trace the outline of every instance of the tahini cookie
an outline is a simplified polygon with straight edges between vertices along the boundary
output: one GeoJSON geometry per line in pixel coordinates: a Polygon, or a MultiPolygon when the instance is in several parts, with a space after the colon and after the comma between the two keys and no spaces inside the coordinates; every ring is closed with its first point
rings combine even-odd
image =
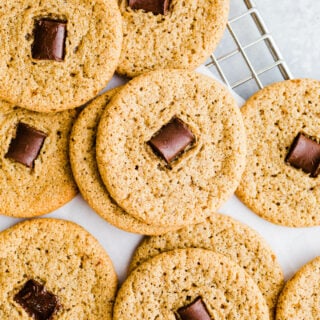
{"type": "Polygon", "coordinates": [[[301,268],[286,285],[279,298],[277,309],[277,320],[302,320],[306,319],[311,320],[320,320],[320,314],[319,309],[320,297],[319,293],[320,287],[320,257],[319,256],[301,268]]]}
{"type": "Polygon", "coordinates": [[[202,221],[221,205],[233,192],[237,186],[245,165],[245,134],[240,112],[233,98],[225,87],[208,77],[196,73],[179,70],[162,70],[152,72],[133,79],[116,95],[101,117],[97,135],[97,162],[102,179],[112,197],[124,210],[134,217],[148,224],[163,226],[181,226],[202,221]]]}
{"type": "Polygon", "coordinates": [[[122,38],[120,11],[115,0],[106,1],[102,0],[48,0],[44,1],[22,0],[18,1],[2,0],[0,8],[0,13],[2,24],[0,31],[1,48],[0,53],[0,96],[6,100],[25,108],[40,112],[59,111],[76,107],[93,98],[107,83],[114,73],[120,54],[122,38]]]}
{"type": "Polygon", "coordinates": [[[113,320],[141,319],[146,320],[156,319],[160,320],[191,319],[242,319],[246,320],[250,319],[265,320],[269,319],[268,309],[265,300],[256,284],[246,272],[235,263],[226,257],[208,250],[200,249],[181,249],[160,254],[142,264],[131,273],[118,292],[114,308],[113,320]]]}
{"type": "Polygon", "coordinates": [[[129,232],[154,235],[161,234],[169,231],[169,228],[164,228],[156,226],[152,226],[142,222],[134,218],[119,207],[111,197],[108,191],[102,181],[97,167],[95,146],[96,142],[96,133],[101,115],[113,96],[120,89],[114,89],[93,100],[81,113],[74,124],[70,138],[70,158],[73,174],[81,193],[90,206],[107,221],[117,227],[129,232]]]}
{"type": "Polygon", "coordinates": [[[81,227],[71,222],[54,219],[34,219],[18,224],[6,230],[0,234],[0,275],[0,319],[5,320],[20,320],[39,319],[43,320],[76,319],[82,320],[87,319],[97,320],[103,319],[112,320],[112,307],[117,287],[117,278],[110,259],[98,241],[81,227]]]}
{"type": "Polygon", "coordinates": [[[32,217],[51,212],[71,200],[77,193],[77,188],[72,175],[68,154],[69,137],[72,126],[77,114],[76,110],[69,110],[58,113],[39,113],[16,107],[9,103],[0,100],[0,214],[16,217],[32,217]]]}
{"type": "Polygon", "coordinates": [[[136,76],[142,73],[156,69],[175,68],[194,69],[202,63],[214,50],[221,38],[227,22],[229,7],[229,0],[212,0],[208,1],[202,0],[195,1],[191,0],[182,1],[176,0],[160,0],[154,1],[142,0],[119,0],[120,7],[123,23],[123,45],[119,64],[117,70],[120,74],[124,74],[131,77],[136,76]]]}
{"type": "Polygon", "coordinates": [[[263,218],[275,223],[293,227],[314,226],[320,224],[320,211],[319,207],[320,197],[319,179],[320,147],[320,132],[319,128],[320,114],[320,81],[302,79],[282,82],[274,84],[262,90],[249,99],[243,108],[241,109],[246,129],[248,142],[248,149],[247,164],[237,194],[246,205],[263,218]]]}
{"type": "Polygon", "coordinates": [[[201,248],[214,251],[226,256],[235,262],[244,269],[258,285],[266,300],[273,318],[274,311],[279,293],[283,286],[284,279],[281,268],[274,253],[262,237],[257,232],[245,225],[227,216],[218,214],[213,214],[202,223],[186,227],[174,232],[169,232],[160,236],[146,237],[136,250],[133,256],[130,266],[130,270],[134,270],[138,266],[145,261],[163,252],[176,249],[191,248],[201,248]]]}

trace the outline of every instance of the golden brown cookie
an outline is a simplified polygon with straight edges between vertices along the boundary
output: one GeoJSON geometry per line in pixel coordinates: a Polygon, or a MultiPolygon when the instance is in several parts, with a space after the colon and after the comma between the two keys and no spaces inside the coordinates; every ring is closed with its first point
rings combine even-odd
{"type": "Polygon", "coordinates": [[[74,223],[56,219],[35,219],[20,223],[0,233],[0,275],[0,319],[5,320],[54,319],[85,319],[98,320],[103,319],[112,320],[112,308],[117,287],[117,277],[110,259],[98,241],[81,227],[74,223]]]}
{"type": "Polygon", "coordinates": [[[58,111],[77,107],[92,99],[104,87],[111,78],[117,65],[121,49],[122,38],[121,21],[121,16],[116,0],[48,0],[44,1],[24,0],[17,1],[1,0],[0,12],[2,24],[0,31],[1,48],[0,53],[0,97],[22,107],[41,112],[58,111]]]}
{"type": "MultiPolygon", "coordinates": [[[[113,320],[141,319],[146,320],[156,319],[161,320],[172,320],[177,319],[176,314],[180,314],[185,311],[183,309],[197,302],[196,307],[190,308],[197,313],[205,313],[206,317],[194,317],[194,319],[211,319],[265,320],[269,319],[268,308],[264,298],[256,284],[241,267],[226,257],[208,250],[200,249],[179,249],[160,254],[142,264],[131,273],[123,284],[118,293],[115,302],[113,320]]],[[[193,319],[189,317],[183,319],[193,319]]]]}
{"type": "Polygon", "coordinates": [[[298,163],[313,164],[318,167],[320,159],[320,133],[319,129],[320,113],[320,82],[315,80],[302,79],[282,82],[274,84],[262,90],[249,99],[243,108],[241,109],[247,133],[248,146],[247,165],[240,184],[237,190],[237,195],[246,205],[263,218],[275,223],[293,227],[314,226],[320,224],[320,191],[319,176],[314,177],[312,165],[309,173],[307,168],[297,168],[298,163]],[[292,147],[299,133],[305,134],[299,141],[298,148],[292,153],[292,147]],[[308,139],[311,147],[305,144],[308,139]],[[290,154],[291,162],[291,165],[288,158],[290,154]],[[292,162],[296,158],[297,163],[292,162]]]}
{"type": "Polygon", "coordinates": [[[166,14],[155,14],[150,11],[147,12],[142,9],[131,9],[127,0],[119,0],[123,23],[123,30],[124,36],[122,50],[117,72],[133,77],[148,71],[157,69],[176,68],[193,70],[205,61],[206,58],[212,53],[222,37],[227,22],[229,7],[229,0],[189,0],[181,1],[177,0],[165,1],[154,1],[154,3],[161,2],[168,2],[169,6],[166,14]]]}
{"type": "Polygon", "coordinates": [[[81,113],[74,124],[70,139],[70,158],[73,174],[81,193],[90,206],[101,216],[107,221],[113,225],[126,231],[135,233],[153,235],[162,234],[170,230],[168,228],[149,225],[138,220],[133,217],[120,208],[112,198],[103,183],[100,176],[96,162],[96,154],[95,150],[96,136],[96,132],[101,115],[113,96],[120,89],[114,89],[93,100],[81,113]]]}
{"type": "Polygon", "coordinates": [[[277,309],[277,315],[276,320],[319,320],[320,318],[319,308],[320,296],[320,257],[318,257],[305,265],[294,275],[292,279],[288,281],[279,298],[277,309]]]}
{"type": "Polygon", "coordinates": [[[162,70],[148,73],[132,80],[118,93],[102,116],[100,122],[97,135],[97,162],[102,179],[112,197],[124,210],[134,217],[148,224],[167,226],[181,226],[202,221],[227,200],[237,186],[245,165],[246,146],[244,129],[240,112],[233,98],[225,87],[208,77],[196,73],[179,70],[162,70]],[[171,159],[166,159],[153,149],[157,139],[161,142],[164,150],[171,159]],[[171,131],[170,138],[165,136],[171,131]]]}
{"type": "Polygon", "coordinates": [[[269,307],[271,320],[272,319],[280,290],[282,289],[284,280],[281,268],[274,253],[263,238],[255,231],[249,227],[227,216],[218,214],[213,214],[202,223],[186,227],[174,232],[169,232],[160,236],[146,237],[136,250],[134,254],[130,265],[129,270],[133,270],[142,263],[155,256],[161,253],[176,249],[191,248],[201,248],[213,251],[222,254],[226,256],[235,262],[247,272],[257,284],[265,298],[269,307]]]}
{"type": "Polygon", "coordinates": [[[77,114],[76,110],[69,110],[58,113],[39,113],[16,107],[4,101],[0,101],[0,199],[0,214],[16,217],[32,217],[48,213],[60,207],[72,199],[77,193],[77,188],[72,175],[68,154],[69,137],[72,126],[77,114]]]}

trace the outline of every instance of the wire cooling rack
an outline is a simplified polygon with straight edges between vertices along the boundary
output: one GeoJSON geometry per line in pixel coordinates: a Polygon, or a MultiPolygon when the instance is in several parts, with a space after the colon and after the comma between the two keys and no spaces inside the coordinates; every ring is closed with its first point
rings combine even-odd
{"type": "Polygon", "coordinates": [[[258,10],[252,0],[231,0],[230,7],[230,16],[224,36],[220,44],[214,53],[210,57],[205,64],[213,74],[225,83],[242,97],[246,99],[254,93],[265,86],[273,82],[291,79],[292,76],[280,52],[268,30],[258,10]]]}

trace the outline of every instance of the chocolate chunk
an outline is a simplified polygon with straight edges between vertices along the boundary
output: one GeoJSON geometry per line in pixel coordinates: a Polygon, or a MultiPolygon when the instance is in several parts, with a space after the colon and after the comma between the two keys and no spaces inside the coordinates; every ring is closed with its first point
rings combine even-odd
{"type": "Polygon", "coordinates": [[[181,319],[182,320],[212,320],[203,301],[202,301],[201,297],[198,297],[195,301],[188,305],[184,307],[179,308],[178,311],[177,311],[181,319]]]}
{"type": "Polygon", "coordinates": [[[47,291],[46,290],[43,285],[32,279],[27,281],[23,287],[14,297],[14,301],[21,305],[26,312],[32,317],[37,320],[50,320],[55,313],[59,310],[61,306],[59,302],[57,297],[53,294],[47,291]]]}
{"type": "Polygon", "coordinates": [[[65,50],[66,28],[66,22],[47,19],[43,19],[41,20],[35,21],[34,37],[34,41],[32,47],[32,58],[37,59],[46,60],[64,61],[65,50]]]}
{"type": "Polygon", "coordinates": [[[301,169],[305,172],[310,174],[311,177],[317,177],[319,173],[320,157],[320,144],[315,141],[302,132],[300,132],[296,137],[293,142],[287,155],[285,161],[291,165],[296,168],[301,169]]]}
{"type": "Polygon", "coordinates": [[[168,13],[170,0],[129,0],[129,6],[133,9],[142,9],[147,12],[152,12],[156,15],[160,14],[165,15],[168,13]]]}
{"type": "Polygon", "coordinates": [[[165,125],[150,139],[148,143],[152,148],[154,152],[165,160],[169,164],[174,160],[189,146],[194,143],[195,137],[184,122],[179,119],[174,117],[169,123],[165,125]]]}
{"type": "Polygon", "coordinates": [[[19,123],[17,129],[15,138],[12,139],[10,144],[9,149],[5,157],[10,158],[18,162],[23,164],[28,167],[33,167],[35,160],[39,154],[42,146],[47,135],[46,134],[31,127],[23,123],[19,123]]]}

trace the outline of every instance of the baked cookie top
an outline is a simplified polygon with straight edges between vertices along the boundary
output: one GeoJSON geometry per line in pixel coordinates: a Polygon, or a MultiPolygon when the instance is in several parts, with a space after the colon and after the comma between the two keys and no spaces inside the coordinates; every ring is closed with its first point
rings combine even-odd
{"type": "MultiPolygon", "coordinates": [[[[206,317],[195,319],[269,319],[268,308],[260,291],[255,283],[241,267],[226,257],[208,250],[200,249],[180,249],[160,254],[142,264],[131,273],[120,289],[117,295],[114,308],[114,320],[143,319],[176,320],[175,314],[185,312],[180,308],[187,307],[201,298],[200,308],[194,307],[190,309],[198,309],[198,312],[205,313],[206,317]]],[[[182,319],[193,319],[186,317],[182,319]]]]}
{"type": "Polygon", "coordinates": [[[142,263],[155,256],[163,252],[176,249],[193,248],[201,248],[214,251],[228,257],[236,263],[246,271],[258,285],[268,304],[270,311],[270,316],[272,320],[277,300],[284,281],[283,273],[275,255],[272,250],[263,238],[255,231],[249,227],[227,216],[218,214],[213,214],[202,223],[186,227],[174,232],[169,232],[160,236],[146,237],[136,250],[134,254],[130,265],[129,270],[133,270],[142,263]]]}
{"type": "Polygon", "coordinates": [[[97,240],[81,227],[74,223],[62,220],[52,219],[35,219],[20,223],[0,233],[0,255],[1,259],[0,270],[0,293],[0,316],[2,320],[20,320],[33,318],[38,319],[65,319],[112,319],[112,307],[117,287],[117,278],[110,259],[97,240]]]}
{"type": "Polygon", "coordinates": [[[133,217],[120,208],[112,198],[102,181],[97,167],[95,146],[96,142],[96,133],[101,115],[113,96],[120,89],[114,89],[93,100],[81,113],[74,124],[70,138],[70,158],[73,174],[81,193],[90,206],[107,221],[113,225],[128,232],[153,235],[161,234],[169,231],[169,228],[149,225],[133,217]]]}
{"type": "Polygon", "coordinates": [[[208,77],[196,73],[179,70],[162,70],[152,72],[133,79],[113,99],[101,118],[97,135],[97,162],[101,176],[111,195],[122,208],[134,217],[147,223],[161,226],[181,226],[202,221],[221,205],[235,191],[245,165],[245,134],[240,112],[233,98],[226,88],[208,77]]]}
{"type": "Polygon", "coordinates": [[[107,83],[114,73],[120,55],[122,38],[121,17],[119,9],[115,0],[106,1],[102,0],[48,0],[44,1],[24,0],[15,1],[3,0],[0,7],[0,13],[2,24],[0,31],[1,46],[0,51],[0,96],[6,100],[25,108],[40,112],[58,111],[77,107],[94,97],[107,83]]]}
{"type": "Polygon", "coordinates": [[[314,163],[317,167],[320,161],[318,148],[320,139],[319,123],[320,117],[320,81],[302,79],[300,80],[292,80],[274,84],[262,90],[249,99],[241,110],[246,128],[248,151],[246,168],[236,194],[246,205],[263,218],[275,223],[293,227],[314,226],[320,224],[320,210],[319,205],[320,199],[319,176],[314,177],[313,168],[308,174],[308,168],[303,166],[314,163]],[[296,139],[300,133],[304,133],[299,140],[296,139]],[[294,142],[299,142],[294,151],[294,142]],[[303,168],[295,168],[300,164],[303,168]],[[311,147],[306,145],[308,140],[311,147]],[[314,150],[314,155],[309,151],[314,150]]]}
{"type": "Polygon", "coordinates": [[[319,308],[320,298],[320,257],[318,257],[305,265],[294,275],[292,279],[288,281],[281,294],[278,303],[276,320],[302,320],[306,319],[311,320],[319,320],[320,318],[319,308]]]}
{"type": "Polygon", "coordinates": [[[32,217],[51,212],[71,200],[77,193],[77,188],[72,176],[71,167],[69,163],[68,150],[69,137],[72,126],[77,114],[76,110],[69,110],[58,113],[38,113],[17,107],[0,100],[0,214],[16,217],[32,217]]]}
{"type": "Polygon", "coordinates": [[[203,0],[191,0],[181,1],[177,0],[165,1],[153,1],[156,2],[169,2],[169,7],[166,14],[155,14],[141,10],[131,9],[127,0],[119,0],[123,23],[123,46],[117,72],[133,77],[145,72],[157,69],[175,68],[194,69],[202,63],[214,50],[221,38],[225,29],[227,21],[229,8],[229,0],[211,0],[207,1],[203,0]]]}

